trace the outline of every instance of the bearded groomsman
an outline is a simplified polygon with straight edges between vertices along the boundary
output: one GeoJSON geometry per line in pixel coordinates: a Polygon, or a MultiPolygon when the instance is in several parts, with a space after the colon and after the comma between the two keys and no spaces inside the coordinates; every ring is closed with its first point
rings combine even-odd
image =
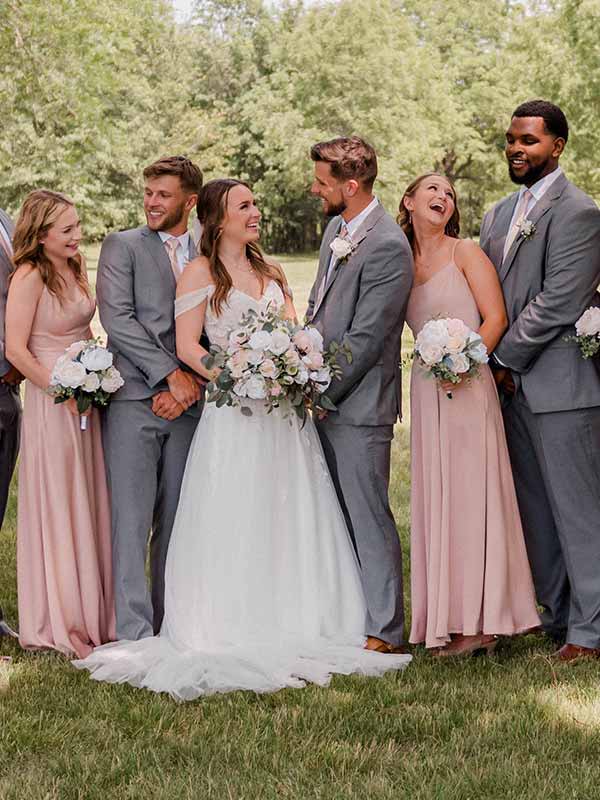
{"type": "Polygon", "coordinates": [[[147,226],[111,234],[104,241],[99,258],[97,292],[101,322],[108,335],[108,347],[115,355],[115,363],[125,381],[104,415],[103,440],[111,500],[113,559],[117,638],[136,640],[159,632],[164,610],[164,575],[166,556],[188,451],[201,412],[199,384],[185,371],[176,356],[174,309],[176,282],[186,263],[196,255],[196,248],[188,232],[188,220],[202,185],[202,174],[196,165],[182,156],[162,158],[145,169],[144,208],[147,226]],[[146,581],[145,567],[149,533],[151,592],[146,581]]]}
{"type": "Polygon", "coordinates": [[[338,496],[359,559],[367,609],[366,648],[385,653],[402,651],[404,638],[402,563],[399,539],[388,496],[393,427],[401,411],[400,346],[405,313],[413,277],[412,251],[402,230],[386,212],[372,192],[378,170],[375,149],[357,136],[318,143],[310,149],[315,171],[311,193],[321,198],[325,215],[331,218],[323,237],[316,280],[310,294],[307,316],[322,333],[327,347],[333,339],[351,349],[352,364],[343,364],[343,377],[334,381],[326,393],[338,409],[317,422],[317,428],[338,496]]]}
{"type": "Polygon", "coordinates": [[[556,640],[566,642],[555,655],[566,662],[600,656],[600,362],[596,359],[584,360],[576,344],[565,339],[574,333],[574,324],[588,306],[600,305],[600,212],[592,199],[570,183],[558,164],[568,139],[568,123],[561,109],[549,102],[537,100],[524,103],[515,110],[506,134],[506,153],[510,177],[521,189],[496,205],[484,218],[480,238],[481,246],[499,270],[510,326],[491,357],[503,402],[506,431],[524,529],[544,630],[556,640]]]}
{"type": "MultiPolygon", "coordinates": [[[[19,395],[19,385],[23,376],[5,358],[4,339],[5,312],[9,277],[12,270],[12,236],[14,229],[13,223],[5,212],[0,208],[0,529],[3,521],[7,503],[10,485],[19,447],[19,432],[21,409],[19,395]]],[[[7,635],[17,636],[4,621],[2,611],[0,607],[0,636],[7,635]]]]}

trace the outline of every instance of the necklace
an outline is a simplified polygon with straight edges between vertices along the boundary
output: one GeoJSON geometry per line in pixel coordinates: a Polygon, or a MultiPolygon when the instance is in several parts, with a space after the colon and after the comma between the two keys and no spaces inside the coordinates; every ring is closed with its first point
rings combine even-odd
{"type": "Polygon", "coordinates": [[[236,264],[232,264],[231,267],[235,270],[249,274],[251,274],[254,272],[254,268],[248,258],[246,257],[242,263],[236,264]]]}

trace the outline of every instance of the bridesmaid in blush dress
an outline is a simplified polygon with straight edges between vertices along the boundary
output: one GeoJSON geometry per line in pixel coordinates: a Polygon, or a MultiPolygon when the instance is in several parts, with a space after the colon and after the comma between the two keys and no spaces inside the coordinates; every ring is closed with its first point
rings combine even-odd
{"type": "Polygon", "coordinates": [[[91,338],[90,322],[96,308],[88,284],[83,259],[78,250],[81,234],[77,212],[71,201],[59,193],[42,190],[32,192],[25,201],[14,232],[14,271],[9,289],[6,317],[6,354],[26,378],[19,477],[17,540],[17,568],[20,644],[25,648],[53,648],[67,655],[86,656],[93,647],[114,639],[114,622],[110,542],[110,517],[98,410],[92,410],[87,431],[81,431],[75,400],[57,405],[46,392],[53,364],[71,343],[91,338]]]}
{"type": "MultiPolygon", "coordinates": [[[[491,372],[485,364],[477,377],[457,384],[439,385],[414,362],[411,378],[411,564],[412,624],[410,641],[436,649],[439,656],[457,656],[494,648],[498,635],[511,635],[537,627],[539,623],[497,392],[491,372]]],[[[480,334],[489,352],[493,351],[507,324],[500,285],[493,265],[473,241],[459,239],[459,218],[455,190],[446,178],[431,172],[415,180],[403,194],[398,220],[410,240],[415,259],[415,279],[407,310],[407,321],[415,337],[427,321],[436,317],[457,317],[480,334]]]]}

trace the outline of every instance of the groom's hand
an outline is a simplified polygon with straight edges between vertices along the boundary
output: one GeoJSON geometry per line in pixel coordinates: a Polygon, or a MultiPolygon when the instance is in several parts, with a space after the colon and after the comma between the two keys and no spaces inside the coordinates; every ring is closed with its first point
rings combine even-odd
{"type": "Polygon", "coordinates": [[[189,374],[180,369],[176,369],[167,376],[166,380],[169,387],[169,391],[177,402],[186,410],[200,398],[200,390],[197,381],[189,374]]]}
{"type": "Polygon", "coordinates": [[[503,391],[506,394],[513,395],[516,389],[512,375],[510,370],[506,369],[500,369],[498,370],[494,370],[493,374],[497,385],[498,389],[503,391]]]}
{"type": "Polygon", "coordinates": [[[179,417],[185,410],[183,406],[177,402],[171,392],[160,392],[152,397],[152,411],[157,416],[170,421],[179,417]]]}

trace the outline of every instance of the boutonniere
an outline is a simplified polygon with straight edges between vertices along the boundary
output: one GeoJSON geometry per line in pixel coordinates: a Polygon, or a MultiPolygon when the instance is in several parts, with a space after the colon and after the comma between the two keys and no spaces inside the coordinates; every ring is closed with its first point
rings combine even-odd
{"type": "Polygon", "coordinates": [[[330,244],[330,248],[337,260],[342,261],[347,259],[355,249],[356,245],[349,239],[337,236],[330,244]]]}
{"type": "Polygon", "coordinates": [[[520,236],[525,240],[532,238],[536,232],[536,228],[534,223],[528,219],[524,219],[519,226],[520,236]]]}

